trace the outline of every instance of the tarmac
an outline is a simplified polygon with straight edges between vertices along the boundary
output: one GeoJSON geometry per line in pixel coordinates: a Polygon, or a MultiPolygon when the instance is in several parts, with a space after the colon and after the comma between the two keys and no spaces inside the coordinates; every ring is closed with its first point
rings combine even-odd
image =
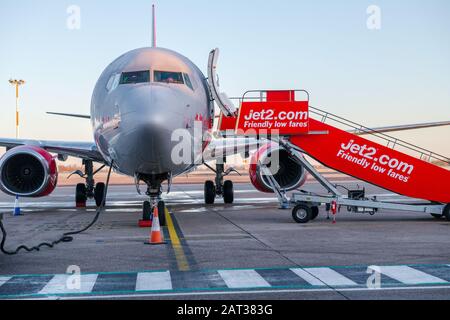
{"type": "MultiPolygon", "coordinates": [[[[292,220],[291,210],[279,210],[274,195],[260,193],[247,183],[235,184],[235,204],[225,206],[220,198],[213,207],[203,204],[203,185],[174,185],[172,193],[164,196],[168,209],[166,213],[169,225],[163,229],[167,245],[151,246],[143,244],[149,237],[150,230],[138,228],[142,203],[147,197],[137,195],[135,186],[110,186],[106,208],[93,228],[75,237],[73,242],[59,244],[53,249],[43,248],[38,252],[22,252],[15,256],[0,255],[0,299],[257,299],[285,299],[330,300],[424,299],[437,300],[450,300],[450,260],[449,239],[450,223],[445,220],[437,220],[426,214],[385,211],[373,216],[348,212],[344,208],[337,216],[337,224],[332,224],[323,208],[316,220],[304,225],[297,224],[292,220]]],[[[0,211],[5,213],[3,221],[8,233],[6,248],[11,250],[22,244],[30,246],[57,239],[65,232],[81,229],[93,219],[96,210],[91,202],[87,209],[74,209],[74,187],[60,187],[49,197],[38,199],[21,199],[23,217],[11,217],[14,198],[0,194],[0,211]]],[[[385,190],[353,180],[336,177],[334,182],[347,187],[366,187],[368,194],[383,199],[400,201],[405,200],[385,190]]],[[[310,180],[303,188],[311,192],[325,193],[318,183],[310,180]]]]}

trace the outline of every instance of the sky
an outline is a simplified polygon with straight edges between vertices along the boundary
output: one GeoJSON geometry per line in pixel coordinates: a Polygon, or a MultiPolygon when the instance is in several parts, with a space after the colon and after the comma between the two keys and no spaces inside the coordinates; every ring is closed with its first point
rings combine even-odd
{"type": "MultiPolygon", "coordinates": [[[[11,78],[22,78],[28,82],[21,90],[21,138],[80,141],[92,141],[92,132],[89,121],[81,119],[68,119],[45,115],[46,111],[88,114],[94,85],[104,68],[117,57],[130,50],[151,45],[151,3],[157,6],[157,34],[158,46],[172,49],[188,57],[206,73],[209,50],[218,47],[222,50],[218,68],[222,90],[230,96],[240,96],[249,89],[307,89],[311,95],[311,104],[359,123],[374,127],[435,121],[450,120],[450,0],[369,0],[263,1],[247,0],[209,1],[205,0],[175,1],[130,0],[126,1],[91,0],[23,0],[19,1],[1,0],[0,6],[0,137],[15,137],[15,93],[7,81],[11,78]],[[80,29],[68,28],[67,20],[72,16],[66,11],[72,4],[80,7],[80,29]],[[366,12],[371,5],[380,9],[379,29],[368,28],[368,20],[372,21],[372,12],[366,12]]],[[[450,157],[450,127],[400,133],[396,136],[450,157]]]]}

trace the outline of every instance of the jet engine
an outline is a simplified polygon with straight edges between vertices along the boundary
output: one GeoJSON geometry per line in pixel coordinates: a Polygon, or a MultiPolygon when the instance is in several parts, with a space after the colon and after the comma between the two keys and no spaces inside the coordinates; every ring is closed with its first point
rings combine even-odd
{"type": "Polygon", "coordinates": [[[10,195],[24,197],[42,197],[51,194],[57,185],[58,172],[55,158],[45,150],[34,146],[21,146],[9,150],[0,160],[0,189],[10,195]]]}
{"type": "Polygon", "coordinates": [[[262,171],[262,165],[266,165],[282,189],[289,191],[297,189],[306,183],[307,173],[305,169],[291,157],[285,149],[276,144],[268,144],[260,148],[254,155],[253,154],[249,171],[251,181],[254,187],[258,190],[265,193],[274,193],[267,177],[262,171]]]}

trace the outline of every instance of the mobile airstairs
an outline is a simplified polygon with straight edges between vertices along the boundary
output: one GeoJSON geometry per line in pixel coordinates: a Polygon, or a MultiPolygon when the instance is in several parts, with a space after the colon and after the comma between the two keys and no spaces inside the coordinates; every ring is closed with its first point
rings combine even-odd
{"type": "Polygon", "coordinates": [[[320,195],[304,192],[294,192],[289,200],[286,190],[281,189],[268,167],[260,162],[262,169],[279,200],[281,208],[293,208],[293,216],[297,223],[305,223],[317,217],[320,205],[326,205],[328,216],[332,213],[334,220],[340,208],[346,208],[350,211],[374,214],[380,210],[388,210],[418,212],[430,214],[437,218],[445,217],[450,221],[450,171],[438,165],[450,164],[450,159],[388,135],[366,127],[309,105],[309,93],[303,90],[292,90],[288,91],[248,91],[239,101],[239,110],[233,115],[220,115],[219,131],[225,135],[251,137],[275,142],[285,149],[292,158],[297,162],[328,191],[328,195],[320,195]],[[345,195],[340,192],[337,186],[328,180],[303,156],[307,155],[329,168],[411,199],[411,202],[394,202],[380,201],[377,197],[367,198],[364,190],[349,190],[345,195]]]}

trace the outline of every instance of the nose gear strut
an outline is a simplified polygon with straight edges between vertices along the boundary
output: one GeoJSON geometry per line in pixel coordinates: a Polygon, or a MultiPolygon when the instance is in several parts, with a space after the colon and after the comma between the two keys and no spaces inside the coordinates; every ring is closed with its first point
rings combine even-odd
{"type": "MultiPolygon", "coordinates": [[[[142,211],[142,220],[139,221],[139,226],[143,228],[147,227],[151,227],[153,218],[153,213],[156,206],[158,209],[160,226],[166,226],[166,208],[165,203],[162,198],[162,183],[167,177],[144,176],[136,173],[135,177],[135,181],[137,189],[140,190],[139,183],[142,179],[147,185],[147,189],[146,194],[150,199],[143,202],[142,211]]],[[[170,175],[169,176],[169,180],[171,180],[170,175]]]]}

